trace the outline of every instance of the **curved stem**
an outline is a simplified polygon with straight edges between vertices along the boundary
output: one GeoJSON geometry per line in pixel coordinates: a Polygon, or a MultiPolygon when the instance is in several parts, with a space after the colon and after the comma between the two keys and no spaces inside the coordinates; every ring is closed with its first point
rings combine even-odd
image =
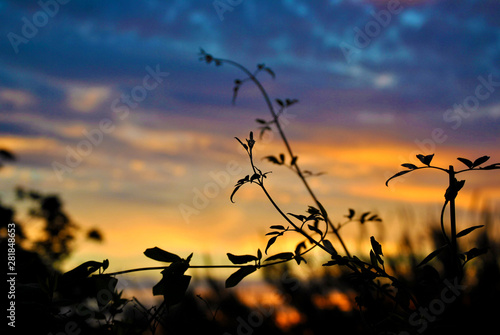
{"type": "Polygon", "coordinates": [[[435,169],[440,170],[447,173],[448,175],[449,171],[449,170],[439,167],[435,166],[429,165],[430,166],[418,167],[418,169],[435,169]]]}
{"type": "MultiPolygon", "coordinates": [[[[109,275],[111,276],[125,274],[135,272],[147,271],[152,270],[163,270],[168,268],[170,266],[160,266],[156,267],[147,267],[131,269],[120,271],[110,273],[100,274],[103,275],[109,275]]],[[[202,268],[204,269],[209,268],[240,268],[249,264],[241,264],[237,265],[235,264],[229,265],[225,264],[223,265],[188,265],[188,267],[193,269],[198,268],[198,269],[202,268]]],[[[259,268],[271,266],[287,262],[293,260],[293,258],[291,259],[281,260],[269,263],[261,264],[257,266],[259,268]]],[[[314,246],[300,253],[300,257],[304,255],[311,251],[314,247],[314,246]]],[[[319,243],[318,245],[322,246],[319,243]]]]}
{"type": "MultiPolygon", "coordinates": [[[[279,117],[274,110],[273,105],[266,91],[255,75],[258,71],[251,73],[247,68],[236,62],[225,59],[216,59],[222,63],[227,63],[236,67],[243,71],[247,75],[249,79],[253,81],[260,91],[267,105],[277,129],[291,158],[295,157],[288,141],[279,121],[279,117]]],[[[287,222],[310,241],[325,251],[330,254],[330,251],[321,244],[313,239],[312,237],[292,222],[274,201],[264,186],[263,180],[258,182],[271,203],[287,222]]],[[[319,208],[324,208],[321,204],[307,181],[295,159],[292,165],[311,197],[319,208]]],[[[329,226],[341,244],[348,258],[352,258],[347,247],[339,233],[338,230],[327,215],[323,215],[328,227],[329,226]]],[[[385,272],[385,270],[380,269],[383,276],[393,281],[397,281],[398,280],[385,272]]],[[[432,166],[424,167],[425,168],[433,168],[449,173],[446,169],[432,166]]],[[[355,273],[360,271],[357,267],[348,265],[355,273]]],[[[391,298],[397,303],[396,299],[386,292],[382,291],[383,293],[391,298]]],[[[252,167],[255,173],[252,157],[251,158],[252,167]]],[[[410,299],[416,304],[414,299],[410,294],[410,299]]],[[[326,235],[321,237],[321,242],[326,235]]],[[[315,247],[313,246],[310,250],[315,247]]]]}
{"type": "MultiPolygon", "coordinates": [[[[105,275],[119,275],[128,273],[145,271],[154,270],[162,270],[167,268],[170,266],[160,266],[156,267],[148,267],[138,268],[120,271],[109,273],[105,273],[105,275]]],[[[189,268],[237,268],[241,267],[241,265],[189,265],[189,268]]]]}
{"type": "MultiPolygon", "coordinates": [[[[287,138],[279,122],[278,116],[275,111],[272,103],[266,91],[258,79],[245,67],[238,63],[231,60],[223,59],[217,59],[221,62],[230,64],[238,68],[244,72],[254,83],[258,87],[264,99],[273,118],[273,120],[282,139],[290,157],[295,157],[292,150],[287,138]]],[[[297,174],[306,188],[308,192],[318,207],[321,207],[321,205],[302,172],[296,161],[293,164],[297,174]]],[[[325,221],[327,222],[330,227],[332,231],[336,236],[345,252],[348,257],[352,257],[351,256],[345,243],[337,230],[331,221],[329,217],[325,217],[325,221]]]]}
{"type": "MultiPolygon", "coordinates": [[[[262,183],[259,183],[260,188],[261,187],[268,199],[275,208],[282,216],[294,229],[305,237],[314,244],[319,247],[325,251],[329,254],[331,254],[331,252],[324,246],[314,239],[307,233],[290,220],[288,217],[275,202],[262,183]]],[[[324,237],[323,235],[322,240],[324,237]]]]}
{"type": "MultiPolygon", "coordinates": [[[[452,275],[455,276],[459,273],[459,264],[457,260],[458,248],[457,243],[456,220],[455,201],[455,197],[451,197],[449,201],[450,207],[450,217],[451,239],[451,257],[452,275]]],[[[456,180],[455,175],[454,168],[451,164],[449,167],[449,188],[455,188],[456,180]]]]}
{"type": "Polygon", "coordinates": [[[446,231],[444,225],[444,215],[446,207],[448,203],[448,200],[446,200],[442,208],[440,217],[440,221],[442,233],[448,245],[451,246],[450,240],[449,239],[446,233],[446,231]]]}

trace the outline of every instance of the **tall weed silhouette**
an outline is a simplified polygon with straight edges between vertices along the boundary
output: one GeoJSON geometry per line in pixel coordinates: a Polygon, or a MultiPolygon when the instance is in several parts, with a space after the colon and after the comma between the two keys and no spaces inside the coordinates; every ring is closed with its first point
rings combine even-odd
{"type": "MultiPolygon", "coordinates": [[[[227,65],[240,70],[243,76],[234,81],[232,103],[236,103],[240,91],[244,85],[251,83],[258,88],[270,113],[270,119],[255,119],[260,130],[257,137],[251,130],[247,138],[235,137],[236,144],[245,150],[252,173],[238,179],[228,201],[235,202],[241,188],[258,187],[283,220],[271,225],[267,234],[267,243],[257,248],[254,254],[239,254],[233,251],[227,253],[228,263],[219,265],[191,265],[192,254],[180,256],[156,246],[145,250],[144,256],[159,262],[158,266],[105,273],[110,265],[107,260],[86,262],[66,273],[40,279],[43,305],[48,311],[47,319],[52,325],[52,331],[63,331],[70,323],[86,333],[121,334],[164,331],[177,333],[204,330],[194,326],[189,320],[202,318],[205,332],[217,333],[228,327],[236,327],[234,322],[250,310],[230,296],[213,311],[209,299],[194,299],[190,289],[192,278],[188,273],[189,269],[231,268],[234,272],[225,280],[224,289],[211,280],[212,291],[218,292],[239,285],[245,278],[258,271],[262,271],[266,279],[280,291],[293,297],[292,305],[308,318],[308,325],[297,326],[296,333],[308,330],[318,334],[326,328],[335,331],[336,324],[318,315],[319,309],[312,301],[313,294],[324,293],[326,288],[332,287],[331,282],[341,283],[355,293],[356,315],[336,314],[335,321],[343,318],[356,322],[350,325],[338,322],[337,329],[352,333],[383,333],[388,334],[439,333],[452,326],[454,317],[464,315],[457,308],[464,295],[464,268],[470,261],[481,255],[487,254],[488,248],[483,244],[462,253],[459,242],[485,225],[475,225],[457,232],[455,200],[466,181],[456,177],[465,173],[500,169],[500,163],[485,165],[489,157],[483,156],[473,160],[457,158],[466,168],[458,171],[451,165],[447,168],[432,165],[433,155],[416,155],[422,166],[406,163],[401,165],[406,169],[387,179],[386,185],[394,178],[419,170],[430,169],[447,174],[448,187],[444,192],[444,202],[440,217],[440,234],[442,243],[426,257],[415,261],[414,278],[408,278],[374,235],[369,238],[371,249],[369,254],[357,256],[352,254],[341,233],[344,226],[348,224],[382,221],[377,214],[369,212],[358,213],[353,209],[348,209],[345,222],[334,222],[309,183],[310,178],[322,174],[305,170],[300,167],[300,157],[293,149],[284,131],[281,118],[287,110],[299,102],[295,98],[282,98],[272,99],[258,78],[261,74],[276,78],[275,72],[264,64],[258,64],[253,71],[232,60],[217,58],[200,49],[200,60],[218,67],[227,65]],[[265,185],[272,174],[260,168],[258,162],[263,159],[293,171],[310,196],[311,201],[302,212],[285,212],[265,185]],[[161,271],[162,279],[152,287],[152,295],[163,297],[162,304],[151,308],[145,307],[137,300],[130,302],[117,289],[118,276],[139,271],[161,271]],[[311,250],[319,250],[329,258],[323,265],[325,276],[306,286],[290,285],[290,281],[277,282],[267,275],[274,270],[285,271],[291,261],[305,267],[311,250]],[[275,129],[283,143],[283,152],[256,158],[254,149],[263,135],[275,129]],[[275,253],[273,246],[278,239],[285,239],[291,235],[298,235],[302,240],[291,250],[275,253]],[[222,328],[216,323],[217,315],[232,316],[233,325],[222,328]],[[213,318],[200,317],[201,309],[194,301],[205,303],[213,318]],[[435,258],[443,262],[446,270],[441,273],[433,264],[435,258]],[[129,320],[119,318],[129,303],[135,306],[128,310],[129,320]],[[445,224],[445,208],[449,208],[449,230],[445,224]]],[[[270,325],[265,330],[278,334],[279,330],[270,325]]],[[[57,210],[57,203],[52,203],[51,210],[57,210]]],[[[43,250],[49,256],[51,250],[43,250]]]]}

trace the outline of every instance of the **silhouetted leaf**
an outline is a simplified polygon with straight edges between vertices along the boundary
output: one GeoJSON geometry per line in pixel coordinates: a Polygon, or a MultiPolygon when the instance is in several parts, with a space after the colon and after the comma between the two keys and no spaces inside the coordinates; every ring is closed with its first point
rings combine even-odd
{"type": "Polygon", "coordinates": [[[242,185],[237,185],[239,186],[236,186],[231,194],[230,199],[231,202],[234,203],[233,198],[233,197],[238,190],[241,186],[242,185]]]}
{"type": "Polygon", "coordinates": [[[208,64],[213,60],[213,56],[207,53],[201,48],[200,47],[200,51],[199,55],[201,56],[199,59],[200,61],[203,60],[208,64]]]}
{"type": "Polygon", "coordinates": [[[104,272],[109,266],[109,260],[107,259],[105,259],[102,264],[102,271],[104,272]]]}
{"type": "Polygon", "coordinates": [[[248,151],[248,146],[241,141],[238,137],[236,137],[234,138],[238,140],[237,141],[244,147],[244,149],[248,151]]]}
{"type": "Polygon", "coordinates": [[[15,160],[15,156],[9,151],[4,149],[0,149],[0,157],[4,159],[13,161],[15,160]]]}
{"type": "Polygon", "coordinates": [[[488,156],[483,156],[477,159],[473,162],[473,167],[476,167],[484,163],[489,160],[490,157],[488,156]]]}
{"type": "Polygon", "coordinates": [[[457,160],[458,160],[468,167],[470,169],[474,168],[473,167],[473,162],[467,159],[463,158],[457,158],[457,160]]]}
{"type": "Polygon", "coordinates": [[[473,260],[472,259],[484,254],[487,253],[487,252],[489,248],[487,247],[483,247],[485,248],[473,248],[471,249],[467,252],[465,254],[467,258],[467,261],[473,260]]]}
{"type": "Polygon", "coordinates": [[[260,174],[256,173],[255,174],[254,173],[250,179],[250,182],[252,182],[257,179],[257,181],[260,177],[260,174]]]}
{"type": "Polygon", "coordinates": [[[267,252],[270,246],[275,243],[276,240],[278,236],[275,236],[269,239],[265,250],[265,254],[267,255],[267,252]]]}
{"type": "Polygon", "coordinates": [[[333,246],[331,242],[329,240],[325,239],[324,241],[323,239],[323,244],[325,248],[329,251],[332,256],[335,255],[337,255],[337,251],[336,250],[333,246]]]}
{"type": "Polygon", "coordinates": [[[290,165],[293,165],[291,166],[295,165],[298,159],[298,156],[296,156],[292,157],[292,159],[290,165]]]}
{"type": "Polygon", "coordinates": [[[71,270],[67,272],[62,275],[62,280],[69,283],[74,280],[78,280],[80,279],[87,278],[91,274],[96,271],[102,266],[103,266],[104,262],[90,261],[88,261],[83,263],[71,270]]]}
{"type": "Polygon", "coordinates": [[[103,240],[103,239],[102,235],[98,229],[92,229],[87,232],[87,239],[93,240],[97,242],[102,242],[103,240]]]}
{"type": "Polygon", "coordinates": [[[458,193],[463,187],[465,183],[465,180],[458,181],[455,178],[453,184],[448,187],[445,193],[445,199],[448,201],[450,201],[456,198],[458,194],[458,193]]]}
{"type": "Polygon", "coordinates": [[[326,174],[326,172],[323,172],[315,173],[309,170],[305,170],[301,173],[303,173],[304,177],[315,176],[320,176],[324,174],[326,174]]]}
{"type": "Polygon", "coordinates": [[[477,225],[479,226],[475,226],[467,228],[463,230],[458,233],[457,233],[456,237],[459,238],[465,236],[471,232],[475,230],[484,226],[485,225],[477,225]]]}
{"type": "Polygon", "coordinates": [[[320,210],[321,214],[323,218],[324,219],[326,220],[328,216],[328,215],[325,208],[324,208],[322,204],[318,201],[317,203],[320,210]]]}
{"type": "Polygon", "coordinates": [[[488,166],[481,168],[479,169],[486,170],[500,169],[500,163],[494,163],[496,164],[492,164],[488,166]]]}
{"type": "Polygon", "coordinates": [[[265,120],[261,119],[256,119],[256,122],[262,124],[267,124],[267,122],[265,120]]]}
{"type": "Polygon", "coordinates": [[[312,206],[309,206],[307,212],[312,215],[316,215],[320,214],[320,211],[316,208],[312,206]]]}
{"type": "Polygon", "coordinates": [[[355,214],[355,210],[350,208],[349,210],[349,214],[347,215],[344,216],[351,220],[354,216],[355,214]]]}
{"type": "Polygon", "coordinates": [[[259,259],[255,256],[251,255],[234,255],[230,253],[227,253],[227,255],[230,261],[234,264],[244,264],[249,262],[258,260],[259,259]]]}
{"type": "Polygon", "coordinates": [[[262,259],[262,253],[260,249],[260,247],[257,252],[257,256],[258,260],[262,259]]]}
{"type": "Polygon", "coordinates": [[[418,267],[419,267],[426,264],[427,263],[448,247],[448,245],[443,245],[445,246],[442,246],[432,252],[421,261],[417,266],[418,267]]]}
{"type": "Polygon", "coordinates": [[[251,150],[252,149],[255,143],[255,141],[253,137],[253,131],[250,131],[249,137],[251,138],[249,139],[247,139],[248,146],[251,150]]]}
{"type": "Polygon", "coordinates": [[[305,247],[305,242],[300,242],[296,247],[295,251],[296,255],[298,252],[299,254],[301,249],[305,249],[306,245],[305,247]]]}
{"type": "Polygon", "coordinates": [[[383,257],[382,247],[378,241],[377,242],[373,236],[371,236],[370,240],[372,248],[376,255],[382,255],[383,257]]]}
{"type": "Polygon", "coordinates": [[[264,260],[265,261],[282,260],[289,260],[293,258],[294,256],[294,254],[290,252],[282,252],[284,253],[279,253],[275,255],[269,257],[264,260]]]}
{"type": "MultiPolygon", "coordinates": [[[[101,275],[97,276],[93,276],[96,292],[100,292],[105,291],[111,293],[115,290],[118,280],[114,277],[107,275],[101,275]]],[[[112,294],[101,294],[96,297],[99,299],[96,299],[99,307],[101,309],[114,299],[112,294]]]]}
{"type": "Polygon", "coordinates": [[[298,215],[291,213],[287,213],[287,214],[292,216],[298,219],[299,221],[304,222],[307,218],[306,216],[302,215],[298,215]]]}
{"type": "Polygon", "coordinates": [[[339,264],[338,260],[330,260],[332,261],[328,261],[327,263],[322,264],[322,266],[333,266],[339,264]]]}
{"type": "Polygon", "coordinates": [[[240,186],[244,184],[245,182],[249,182],[250,180],[249,175],[246,175],[245,177],[238,180],[236,185],[234,186],[240,186]]]}
{"type": "Polygon", "coordinates": [[[378,268],[379,266],[378,267],[377,257],[373,251],[374,250],[370,250],[370,260],[373,267],[378,268]]]}
{"type": "Polygon", "coordinates": [[[267,156],[262,159],[266,159],[271,162],[278,165],[282,165],[282,163],[274,156],[267,156]]]}
{"type": "Polygon", "coordinates": [[[272,77],[274,80],[275,78],[275,73],[269,68],[267,66],[264,70],[269,73],[272,77]]]}
{"type": "Polygon", "coordinates": [[[275,99],[276,102],[278,102],[276,103],[282,107],[284,107],[284,104],[282,100],[280,99],[275,99]]]}
{"type": "Polygon", "coordinates": [[[178,255],[168,252],[157,247],[153,247],[155,248],[150,248],[145,251],[144,253],[147,257],[158,261],[167,262],[177,262],[183,260],[178,255]]]}
{"type": "Polygon", "coordinates": [[[321,235],[322,235],[322,231],[317,227],[313,225],[310,225],[309,223],[308,228],[311,230],[321,235]]]}
{"type": "Polygon", "coordinates": [[[285,100],[286,106],[290,106],[298,102],[298,100],[296,99],[287,99],[285,100]]]}
{"type": "Polygon", "coordinates": [[[265,236],[276,235],[282,235],[282,232],[274,231],[272,232],[266,233],[265,236]]]}
{"type": "Polygon", "coordinates": [[[167,269],[162,271],[163,276],[161,280],[154,286],[152,290],[154,296],[160,295],[164,295],[165,303],[169,306],[171,306],[181,302],[189,285],[192,276],[173,274],[167,269]]]}
{"type": "Polygon", "coordinates": [[[283,230],[286,228],[282,225],[273,225],[269,227],[271,228],[269,229],[276,229],[283,230]]]}
{"type": "Polygon", "coordinates": [[[413,171],[414,170],[404,170],[406,171],[401,171],[397,173],[391,177],[386,181],[385,185],[388,186],[389,181],[397,177],[413,171]]]}
{"type": "Polygon", "coordinates": [[[371,212],[366,212],[362,214],[359,220],[361,224],[364,224],[365,220],[366,222],[366,218],[370,213],[371,212]]]}
{"type": "Polygon", "coordinates": [[[299,266],[302,261],[307,264],[307,260],[306,259],[299,255],[297,257],[296,255],[294,259],[296,260],[296,261],[299,266]]]}
{"type": "Polygon", "coordinates": [[[254,266],[244,266],[239,269],[228,277],[225,283],[225,288],[230,288],[235,286],[244,278],[250,274],[256,271],[256,267],[254,266]]]}
{"type": "Polygon", "coordinates": [[[419,154],[415,156],[422,162],[422,163],[426,165],[430,165],[431,162],[433,158],[434,154],[423,156],[425,155],[419,154]]]}
{"type": "Polygon", "coordinates": [[[284,164],[285,160],[285,156],[282,152],[279,156],[280,158],[280,163],[283,164],[284,164]]]}
{"type": "Polygon", "coordinates": [[[404,163],[403,165],[402,163],[402,166],[412,170],[415,169],[419,168],[416,165],[408,163],[404,163]]]}

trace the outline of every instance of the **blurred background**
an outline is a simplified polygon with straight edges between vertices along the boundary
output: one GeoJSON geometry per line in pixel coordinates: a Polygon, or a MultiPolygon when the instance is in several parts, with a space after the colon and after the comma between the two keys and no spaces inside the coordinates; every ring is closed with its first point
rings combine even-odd
{"type": "MultiPolygon", "coordinates": [[[[325,173],[309,181],[335,224],[344,222],[349,208],[378,215],[384,221],[346,225],[341,232],[353,253],[368,256],[370,235],[383,243],[385,256],[396,257],[408,251],[421,259],[436,247],[432,233],[438,226],[448,175],[427,169],[401,177],[387,187],[383,183],[406,163],[420,164],[414,155],[435,153],[433,164],[444,167],[466,168],[456,157],[474,159],[487,154],[492,164],[500,161],[500,5],[498,1],[337,0],[310,2],[297,0],[185,1],[15,1],[0,1],[0,150],[0,198],[5,225],[12,220],[23,225],[23,247],[45,254],[64,272],[88,260],[110,259],[110,272],[159,264],[143,255],[145,249],[157,246],[186,258],[193,251],[192,264],[228,264],[226,253],[247,254],[266,247],[268,226],[284,223],[257,187],[245,186],[237,192],[234,205],[229,200],[235,182],[251,172],[247,156],[233,137],[248,138],[249,131],[260,132],[255,119],[272,119],[257,89],[248,83],[240,88],[235,106],[231,104],[234,81],[245,76],[230,66],[215,67],[198,61],[200,48],[216,57],[232,59],[252,70],[260,63],[272,69],[276,78],[264,72],[258,75],[272,98],[300,100],[287,110],[284,128],[303,170],[325,173]],[[52,213],[63,214],[67,230],[47,232],[46,225],[52,213]],[[54,250],[48,244],[50,234],[58,236],[60,245],[54,250]]],[[[467,181],[457,200],[459,230],[481,223],[488,239],[499,242],[500,179],[496,170],[462,175],[467,181]]],[[[255,146],[256,164],[264,171],[271,171],[266,185],[284,212],[303,214],[312,201],[295,174],[260,158],[286,152],[277,132],[268,132],[255,146]]],[[[159,273],[143,273],[129,277],[148,294],[159,273]]],[[[298,240],[282,240],[273,245],[274,252],[293,250],[298,240]]],[[[337,294],[335,304],[351,310],[353,301],[337,294]]],[[[210,276],[225,279],[229,271],[210,271],[210,276]]],[[[309,271],[292,265],[301,277],[310,275],[309,271]]],[[[202,279],[207,271],[189,271],[202,279]]],[[[462,248],[476,244],[465,240],[462,248]]],[[[320,267],[322,259],[311,260],[320,267]]]]}

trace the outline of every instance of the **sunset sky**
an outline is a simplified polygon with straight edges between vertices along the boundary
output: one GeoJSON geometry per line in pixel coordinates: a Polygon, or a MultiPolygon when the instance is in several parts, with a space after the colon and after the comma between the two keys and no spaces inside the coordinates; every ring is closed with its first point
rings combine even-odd
{"type": "MultiPolygon", "coordinates": [[[[16,185],[60,195],[71,218],[84,228],[99,227],[106,241],[100,245],[79,239],[74,257],[67,262],[67,268],[91,259],[110,259],[110,271],[158,264],[143,256],[144,249],[157,246],[185,257],[193,251],[199,264],[207,254],[217,263],[227,262],[225,253],[243,254],[265,249],[269,225],[285,224],[255,185],[246,185],[237,192],[234,205],[228,199],[237,180],[252,172],[246,156],[234,137],[247,138],[250,131],[259,132],[255,118],[270,120],[270,115],[257,89],[248,83],[241,87],[236,105],[231,104],[234,79],[245,78],[235,67],[207,65],[197,59],[200,47],[217,57],[235,60],[253,71],[262,62],[277,74],[274,80],[265,72],[258,75],[272,98],[295,98],[301,102],[288,109],[284,127],[302,169],[327,173],[309,181],[335,222],[342,221],[350,208],[378,213],[385,221],[367,228],[366,242],[373,234],[394,242],[393,252],[404,229],[422,234],[430,218],[437,221],[448,176],[432,171],[419,171],[405,176],[387,188],[384,180],[402,169],[400,163],[418,163],[414,155],[435,153],[435,165],[463,168],[457,157],[473,159],[489,154],[491,163],[500,163],[500,1],[354,1],[249,0],[235,1],[149,1],[45,0],[40,1],[0,1],[0,148],[11,150],[19,159],[0,170],[0,196],[3,203],[15,205],[13,189],[16,185]],[[194,209],[188,216],[180,211],[188,207],[194,209]],[[411,220],[402,223],[403,211],[411,220]]],[[[255,145],[256,164],[264,171],[271,171],[266,185],[284,212],[303,213],[312,202],[303,186],[288,168],[273,165],[260,158],[286,152],[276,132],[255,145]]],[[[470,175],[457,203],[460,208],[488,206],[500,216],[500,174],[496,170],[470,175]]],[[[357,224],[345,229],[346,239],[354,244],[361,231],[357,224]]],[[[272,246],[275,252],[293,249],[297,240],[272,246]]],[[[33,221],[27,231],[34,235],[39,227],[33,221]]],[[[21,205],[17,219],[27,221],[21,205]]],[[[499,226],[488,228],[499,237],[499,226]]]]}

